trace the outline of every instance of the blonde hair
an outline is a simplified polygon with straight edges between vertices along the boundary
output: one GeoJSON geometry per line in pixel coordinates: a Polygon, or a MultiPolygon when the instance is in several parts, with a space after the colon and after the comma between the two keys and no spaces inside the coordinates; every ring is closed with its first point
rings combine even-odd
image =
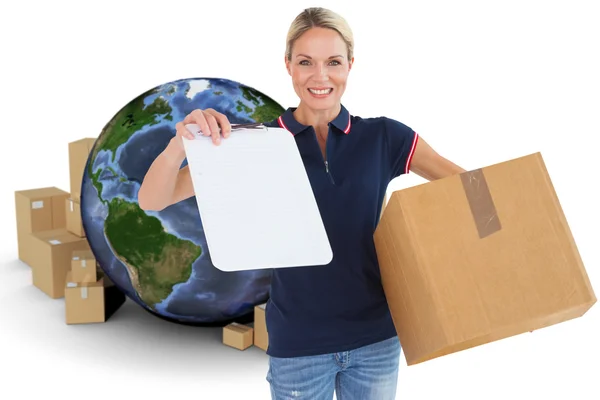
{"type": "Polygon", "coordinates": [[[286,56],[288,60],[291,60],[292,49],[295,42],[300,36],[310,29],[316,27],[331,29],[338,32],[346,44],[348,55],[348,60],[352,60],[354,49],[354,43],[353,34],[349,25],[345,19],[333,11],[320,7],[311,7],[303,10],[293,21],[288,32],[286,42],[286,56]]]}

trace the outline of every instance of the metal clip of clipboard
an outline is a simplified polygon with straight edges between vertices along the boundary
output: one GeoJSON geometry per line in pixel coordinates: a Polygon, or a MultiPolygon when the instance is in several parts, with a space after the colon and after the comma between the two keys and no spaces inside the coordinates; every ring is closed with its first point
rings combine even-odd
{"type": "Polygon", "coordinates": [[[257,123],[247,123],[232,125],[231,129],[232,131],[236,130],[245,129],[267,129],[267,127],[261,123],[255,122],[257,123]]]}
{"type": "MultiPolygon", "coordinates": [[[[237,124],[231,126],[231,132],[238,130],[249,129],[263,129],[268,130],[268,127],[264,125],[260,122],[255,122],[251,123],[247,123],[237,124]]],[[[202,135],[201,129],[196,132],[198,135],[202,135]]],[[[222,131],[221,130],[219,126],[219,131],[222,131]]]]}

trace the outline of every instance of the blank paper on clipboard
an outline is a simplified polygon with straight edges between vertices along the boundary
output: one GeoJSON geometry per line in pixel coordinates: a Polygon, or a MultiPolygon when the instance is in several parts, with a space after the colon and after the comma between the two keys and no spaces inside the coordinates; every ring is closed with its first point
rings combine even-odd
{"type": "MultiPolygon", "coordinates": [[[[217,146],[212,142],[211,138],[197,135],[195,139],[183,139],[184,146],[201,219],[213,265],[223,271],[231,271],[325,265],[331,261],[333,254],[311,186],[294,138],[289,132],[282,128],[236,129],[217,146]]],[[[200,131],[198,125],[190,124],[186,127],[193,133],[200,131]]]]}

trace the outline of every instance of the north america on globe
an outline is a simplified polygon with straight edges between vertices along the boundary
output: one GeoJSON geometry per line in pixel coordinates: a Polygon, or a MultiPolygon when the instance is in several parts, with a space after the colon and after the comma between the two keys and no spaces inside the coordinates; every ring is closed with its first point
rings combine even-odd
{"type": "Polygon", "coordinates": [[[170,206],[159,212],[144,211],[138,205],[137,194],[145,175],[153,161],[165,148],[175,133],[175,124],[195,109],[212,108],[226,115],[232,124],[251,122],[266,122],[276,118],[285,110],[277,102],[255,89],[227,79],[193,78],[166,83],[141,94],[119,110],[103,129],[92,148],[83,177],[81,199],[82,222],[91,247],[104,273],[133,300],[153,314],[175,322],[203,325],[222,324],[251,313],[254,306],[268,300],[271,273],[268,269],[251,271],[223,272],[212,265],[195,197],[170,206]]]}

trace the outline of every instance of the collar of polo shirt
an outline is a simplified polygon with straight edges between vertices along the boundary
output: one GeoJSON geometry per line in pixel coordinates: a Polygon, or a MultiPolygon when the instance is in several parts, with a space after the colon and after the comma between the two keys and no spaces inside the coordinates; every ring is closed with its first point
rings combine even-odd
{"type": "MultiPolygon", "coordinates": [[[[289,107],[277,120],[280,127],[292,133],[294,136],[306,130],[309,126],[302,124],[296,120],[293,113],[298,107],[289,107]]],[[[343,104],[341,106],[341,110],[337,116],[330,124],[342,133],[349,134],[351,129],[351,121],[350,114],[343,104]]]]}

